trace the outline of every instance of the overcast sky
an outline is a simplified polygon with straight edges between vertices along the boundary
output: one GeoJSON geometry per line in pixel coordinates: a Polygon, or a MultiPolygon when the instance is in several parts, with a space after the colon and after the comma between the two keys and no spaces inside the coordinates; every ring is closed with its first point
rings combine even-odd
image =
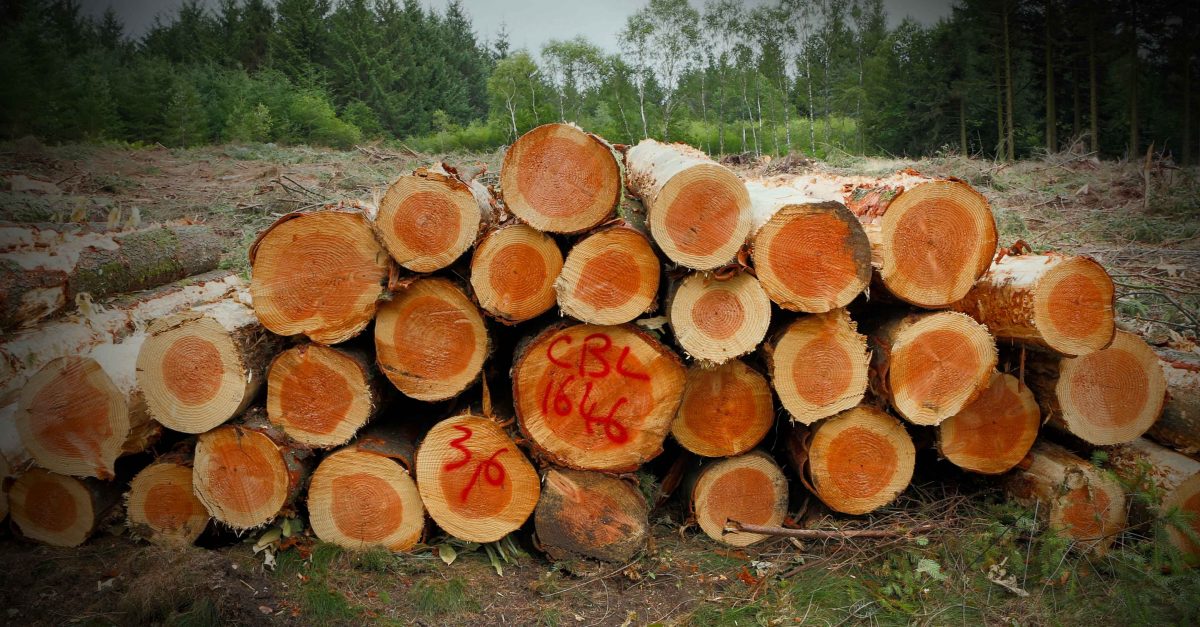
{"type": "MultiPolygon", "coordinates": [[[[648,0],[463,0],[463,4],[473,21],[476,33],[486,40],[492,41],[502,22],[506,27],[512,49],[525,48],[537,52],[546,41],[553,39],[568,39],[582,34],[611,53],[619,50],[617,34],[624,26],[628,16],[645,4],[648,0]]],[[[185,0],[83,0],[84,11],[99,16],[110,6],[117,12],[131,36],[138,37],[152,25],[156,16],[170,18],[185,0]]],[[[949,13],[952,0],[884,0],[890,24],[895,25],[907,15],[925,24],[931,24],[949,13]]],[[[443,10],[449,0],[421,0],[421,4],[443,10]]],[[[701,8],[704,0],[690,0],[692,5],[701,8]]],[[[216,6],[218,0],[200,0],[205,4],[216,6]]],[[[761,4],[767,0],[746,0],[747,4],[761,4]]]]}

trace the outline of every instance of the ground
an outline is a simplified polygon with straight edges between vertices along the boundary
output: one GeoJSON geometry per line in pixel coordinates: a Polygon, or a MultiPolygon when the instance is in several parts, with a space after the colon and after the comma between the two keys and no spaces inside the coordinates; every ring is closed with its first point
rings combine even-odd
{"type": "MultiPolygon", "coordinates": [[[[822,520],[817,504],[798,499],[792,510],[820,523],[912,531],[891,540],[803,542],[780,539],[739,551],[721,547],[689,526],[675,501],[655,511],[652,547],[628,565],[551,564],[529,545],[497,572],[485,548],[457,545],[435,535],[414,555],[351,554],[306,538],[278,553],[273,570],[251,548],[258,536],[212,538],[209,547],[172,550],[140,544],[113,527],[79,550],[51,549],[0,536],[0,620],[8,624],[198,624],[268,622],[287,624],[355,624],[367,621],[406,624],[842,624],[875,623],[965,624],[1200,623],[1200,574],[1179,568],[1161,541],[1162,523],[1148,523],[1123,535],[1111,553],[1099,558],[1044,533],[1033,513],[1007,503],[993,481],[966,476],[924,451],[913,485],[896,505],[869,517],[822,520]],[[459,557],[448,566],[448,545],[459,557]]],[[[225,266],[247,271],[245,250],[257,232],[282,214],[344,199],[370,199],[397,174],[437,159],[464,166],[488,165],[485,181],[495,182],[501,152],[476,155],[420,155],[379,146],[339,152],[299,147],[224,146],[184,150],[95,146],[46,147],[31,139],[0,145],[0,206],[7,221],[126,220],[136,212],[141,221],[184,220],[213,224],[230,238],[225,266]]],[[[909,166],[929,175],[957,176],[977,186],[992,202],[1005,247],[1022,238],[1035,249],[1091,254],[1108,267],[1118,285],[1121,323],[1156,343],[1187,344],[1200,328],[1200,188],[1197,173],[1158,164],[1099,162],[1081,154],[1064,153],[1008,165],[949,156],[911,162],[846,156],[819,165],[796,159],[738,164],[747,173],[816,167],[845,173],[882,174],[909,166]]]]}

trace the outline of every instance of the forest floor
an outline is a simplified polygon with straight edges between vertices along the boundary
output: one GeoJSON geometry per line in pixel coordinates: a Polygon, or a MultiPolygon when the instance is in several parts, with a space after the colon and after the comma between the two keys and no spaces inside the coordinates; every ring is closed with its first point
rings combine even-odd
{"type": "MultiPolygon", "coordinates": [[[[1033,513],[1005,502],[994,481],[968,476],[924,452],[911,487],[895,505],[870,516],[833,523],[909,530],[931,522],[934,530],[890,541],[802,542],[780,539],[739,551],[717,545],[683,522],[682,507],[673,502],[654,512],[651,550],[631,563],[600,568],[548,562],[533,550],[504,564],[502,577],[483,548],[457,545],[458,559],[447,566],[432,547],[411,555],[354,554],[306,541],[277,555],[273,570],[250,548],[254,539],[217,538],[213,547],[172,550],[143,545],[117,533],[104,533],[79,550],[58,550],[0,537],[0,624],[202,624],[267,622],[285,624],[506,624],[589,625],[698,624],[775,625],[796,624],[1200,624],[1200,573],[1162,567],[1168,558],[1155,526],[1123,533],[1116,550],[1099,559],[1044,532],[1033,513]]],[[[372,199],[394,176],[440,158],[459,166],[488,165],[485,181],[495,182],[501,154],[423,155],[378,146],[342,152],[300,147],[222,146],[182,150],[75,145],[50,147],[24,140],[0,145],[0,219],[27,222],[138,216],[142,221],[185,220],[213,224],[230,238],[225,266],[248,272],[245,250],[256,234],[282,214],[344,199],[372,199]]],[[[822,164],[790,159],[736,165],[746,174],[814,169],[879,176],[909,166],[927,175],[956,176],[978,187],[992,203],[1005,247],[1022,238],[1035,249],[1089,254],[1108,267],[1118,285],[1120,323],[1157,343],[1189,344],[1200,330],[1200,173],[1152,164],[1097,161],[1085,155],[1066,153],[1010,164],[949,156],[910,161],[845,156],[822,164]]]]}

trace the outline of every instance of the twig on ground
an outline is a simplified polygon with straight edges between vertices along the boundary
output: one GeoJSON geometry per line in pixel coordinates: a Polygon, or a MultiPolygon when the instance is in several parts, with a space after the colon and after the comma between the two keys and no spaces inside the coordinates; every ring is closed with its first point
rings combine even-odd
{"type": "Polygon", "coordinates": [[[933,530],[935,526],[929,523],[906,529],[850,529],[846,530],[808,529],[792,529],[780,527],[757,525],[743,523],[731,519],[727,522],[724,532],[741,532],[802,539],[850,539],[865,538],[872,539],[904,537],[915,533],[933,530]]]}

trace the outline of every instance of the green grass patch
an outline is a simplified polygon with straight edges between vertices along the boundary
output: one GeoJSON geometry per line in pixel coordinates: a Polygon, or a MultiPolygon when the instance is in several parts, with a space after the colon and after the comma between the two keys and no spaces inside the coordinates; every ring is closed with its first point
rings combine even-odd
{"type": "Polygon", "coordinates": [[[410,601],[418,614],[426,616],[439,616],[456,614],[466,612],[479,611],[479,603],[471,597],[468,591],[466,582],[460,577],[455,577],[445,582],[427,581],[420,581],[415,584],[410,593],[410,601]]]}

